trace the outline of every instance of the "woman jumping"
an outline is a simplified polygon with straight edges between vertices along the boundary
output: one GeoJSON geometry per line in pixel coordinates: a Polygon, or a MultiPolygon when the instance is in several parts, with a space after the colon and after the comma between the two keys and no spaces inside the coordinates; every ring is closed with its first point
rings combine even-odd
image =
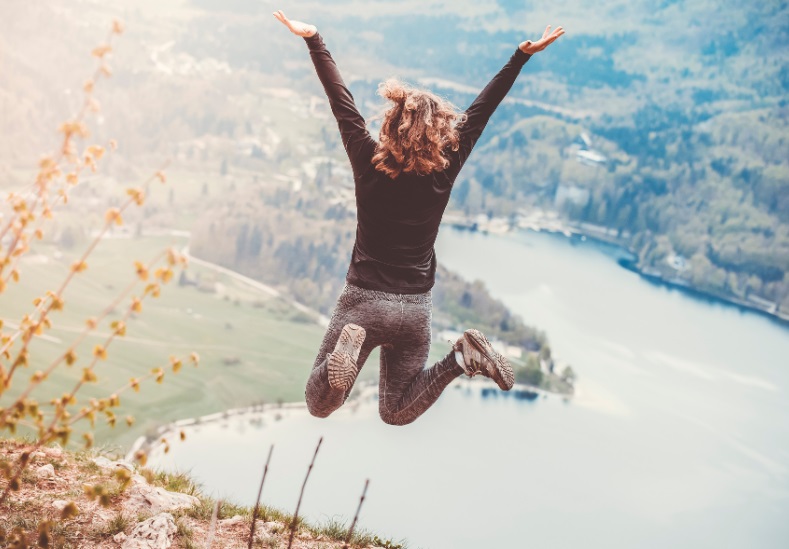
{"type": "Polygon", "coordinates": [[[549,25],[539,41],[522,41],[510,59],[463,114],[443,98],[390,79],[380,85],[379,93],[393,104],[384,114],[378,142],[369,135],[366,124],[315,26],[288,19],[281,10],[273,14],[294,34],[304,38],[334,115],[353,171],[357,208],[357,232],[345,286],[337,303],[306,386],[306,403],[311,414],[326,418],[343,404],[372,349],[380,347],[379,413],[384,422],[395,425],[410,424],[432,405],[451,381],[463,374],[472,377],[478,373],[493,379],[502,390],[509,390],[514,382],[512,367],[478,330],[469,329],[459,338],[445,358],[425,369],[431,341],[432,291],[436,267],[434,245],[453,184],[495,109],[511,88],[523,65],[564,33],[562,26],[551,32],[549,25]]]}

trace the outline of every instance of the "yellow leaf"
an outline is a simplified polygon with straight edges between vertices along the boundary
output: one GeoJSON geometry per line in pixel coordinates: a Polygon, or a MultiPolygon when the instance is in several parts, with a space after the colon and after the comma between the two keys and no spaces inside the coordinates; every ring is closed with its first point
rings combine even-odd
{"type": "Polygon", "coordinates": [[[122,322],[118,322],[118,324],[115,329],[115,334],[121,337],[125,336],[126,334],[126,327],[125,323],[121,321],[122,322]]]}
{"type": "Polygon", "coordinates": [[[127,189],[127,194],[132,197],[132,198],[137,205],[140,206],[144,204],[145,194],[143,190],[136,188],[127,189]]]}
{"type": "Polygon", "coordinates": [[[155,175],[160,181],[161,183],[165,183],[166,181],[166,176],[164,172],[162,171],[158,171],[155,175]]]}
{"type": "Polygon", "coordinates": [[[85,439],[85,448],[88,449],[92,447],[94,442],[93,434],[89,432],[83,434],[83,439],[85,439]]]}
{"type": "MultiPolygon", "coordinates": [[[[56,311],[62,310],[64,306],[64,302],[62,298],[61,298],[56,295],[51,295],[51,304],[50,306],[51,310],[56,311]]],[[[84,268],[87,268],[86,264],[84,268]]]]}
{"type": "Polygon", "coordinates": [[[197,366],[200,360],[199,354],[193,351],[190,355],[190,361],[194,364],[192,365],[197,366]]]}
{"type": "Polygon", "coordinates": [[[87,263],[84,261],[77,261],[79,262],[74,262],[71,267],[71,270],[76,273],[80,273],[86,270],[87,268],[87,263]]]}
{"type": "Polygon", "coordinates": [[[145,265],[138,261],[135,261],[134,266],[135,264],[136,273],[139,278],[144,281],[148,279],[148,274],[149,276],[148,270],[145,265]]]}
{"type": "Polygon", "coordinates": [[[68,520],[75,517],[79,515],[79,509],[74,502],[68,502],[64,507],[61,512],[61,517],[60,515],[61,520],[68,520]]]}
{"type": "Polygon", "coordinates": [[[87,153],[91,156],[96,160],[100,160],[104,153],[104,148],[99,145],[92,145],[87,148],[87,153]]]}
{"type": "Polygon", "coordinates": [[[99,58],[103,58],[106,55],[112,51],[111,46],[107,44],[96,47],[92,52],[92,55],[99,58]]]}
{"type": "Polygon", "coordinates": [[[130,385],[131,387],[135,392],[139,392],[140,388],[139,384],[139,380],[136,378],[131,378],[130,381],[130,385]]]}
{"type": "Polygon", "coordinates": [[[173,275],[173,271],[169,268],[160,268],[155,271],[155,277],[161,279],[162,283],[166,284],[171,280],[173,275]]]}
{"type": "Polygon", "coordinates": [[[133,416],[127,415],[125,419],[127,426],[131,427],[134,423],[135,422],[135,418],[133,416]]]}
{"type": "Polygon", "coordinates": [[[94,88],[94,84],[93,80],[89,79],[84,83],[83,88],[84,92],[88,94],[92,93],[92,92],[94,88]]]}
{"type": "Polygon", "coordinates": [[[108,224],[112,224],[113,222],[117,225],[122,225],[123,221],[119,208],[110,208],[105,214],[105,219],[108,224]]]}
{"type": "Polygon", "coordinates": [[[94,410],[88,410],[90,411],[86,411],[85,417],[87,417],[91,425],[91,428],[95,427],[95,419],[96,415],[94,410]]]}
{"type": "Polygon", "coordinates": [[[106,348],[101,345],[96,345],[93,351],[93,355],[102,360],[106,360],[107,356],[107,353],[106,348]]]}
{"type": "Polygon", "coordinates": [[[122,34],[124,30],[124,26],[122,22],[120,20],[114,19],[116,20],[113,20],[112,28],[112,32],[116,34],[122,34]]]}
{"type": "Polygon", "coordinates": [[[132,312],[139,313],[142,311],[142,304],[140,299],[136,297],[134,297],[132,301],[132,305],[131,308],[132,312]]]}
{"type": "Polygon", "coordinates": [[[75,354],[74,350],[70,349],[64,356],[67,365],[70,366],[74,364],[76,362],[77,358],[76,354],[75,354]]]}
{"type": "Polygon", "coordinates": [[[19,354],[13,364],[13,367],[24,366],[22,367],[27,367],[28,363],[28,353],[26,349],[19,354]]]}
{"type": "Polygon", "coordinates": [[[97,381],[97,377],[92,369],[88,368],[84,368],[83,371],[82,381],[87,383],[88,382],[95,382],[97,381]]]}
{"type": "Polygon", "coordinates": [[[86,324],[88,328],[88,329],[93,330],[97,327],[97,320],[93,317],[86,319],[86,324]]]}

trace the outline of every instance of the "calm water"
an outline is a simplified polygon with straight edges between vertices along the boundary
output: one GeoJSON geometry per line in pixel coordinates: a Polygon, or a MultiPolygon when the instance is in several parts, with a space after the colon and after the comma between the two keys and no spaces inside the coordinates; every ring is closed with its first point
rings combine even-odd
{"type": "Polygon", "coordinates": [[[493,293],[527,321],[548,331],[554,353],[574,366],[579,375],[578,396],[569,404],[556,397],[529,403],[505,397],[482,398],[480,381],[448,389],[436,405],[414,424],[404,428],[388,427],[377,418],[376,403],[368,400],[322,421],[288,410],[279,421],[230,420],[191,431],[186,443],[173,445],[170,455],[154,457],[154,463],[170,468],[191,469],[210,492],[253,504],[264,458],[271,443],[276,445],[263,500],[292,511],[317,439],[325,437],[301,508],[311,520],[352,517],[365,479],[372,479],[361,518],[362,527],[396,538],[407,537],[410,547],[438,549],[546,547],[557,548],[747,548],[789,547],[789,329],[763,317],[654,286],[616,264],[616,250],[589,243],[574,245],[562,237],[530,233],[492,237],[443,229],[437,247],[439,261],[467,278],[484,280],[493,293]]]}

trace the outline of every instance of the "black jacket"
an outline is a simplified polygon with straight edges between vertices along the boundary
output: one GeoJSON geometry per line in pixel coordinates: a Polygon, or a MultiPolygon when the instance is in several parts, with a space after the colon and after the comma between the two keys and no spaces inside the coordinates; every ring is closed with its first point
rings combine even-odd
{"type": "Polygon", "coordinates": [[[449,153],[450,166],[443,171],[423,176],[404,172],[394,179],[376,170],[371,161],[378,144],[370,135],[353,99],[320,35],[316,34],[306,40],[315,68],[329,100],[332,112],[337,120],[343,144],[350,160],[354,176],[357,207],[357,224],[356,239],[346,279],[349,283],[367,289],[402,294],[426,293],[434,284],[436,265],[434,246],[440,224],[454,181],[484,129],[490,117],[511,88],[521,69],[531,56],[517,49],[510,59],[479,95],[465,113],[468,119],[458,127],[460,135],[459,151],[449,153]]]}

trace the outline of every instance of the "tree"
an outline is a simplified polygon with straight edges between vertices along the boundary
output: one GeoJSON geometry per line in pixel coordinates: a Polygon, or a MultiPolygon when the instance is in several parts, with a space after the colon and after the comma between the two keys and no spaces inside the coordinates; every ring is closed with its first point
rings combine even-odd
{"type": "Polygon", "coordinates": [[[571,385],[573,385],[577,377],[575,372],[572,367],[569,365],[564,368],[560,376],[561,380],[571,385]]]}

